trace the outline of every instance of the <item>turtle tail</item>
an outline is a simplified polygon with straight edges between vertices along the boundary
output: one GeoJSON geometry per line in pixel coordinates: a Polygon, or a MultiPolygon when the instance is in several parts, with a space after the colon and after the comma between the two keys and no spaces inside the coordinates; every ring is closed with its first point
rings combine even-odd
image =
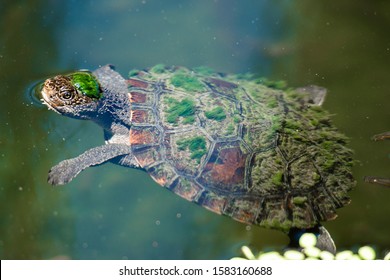
{"type": "Polygon", "coordinates": [[[319,224],[311,228],[305,229],[295,228],[291,228],[289,232],[288,233],[290,240],[288,247],[293,248],[300,248],[299,241],[300,237],[305,233],[314,233],[317,238],[317,240],[316,247],[320,249],[320,250],[327,251],[333,254],[337,253],[336,252],[336,247],[334,242],[328,231],[321,225],[319,224]]]}

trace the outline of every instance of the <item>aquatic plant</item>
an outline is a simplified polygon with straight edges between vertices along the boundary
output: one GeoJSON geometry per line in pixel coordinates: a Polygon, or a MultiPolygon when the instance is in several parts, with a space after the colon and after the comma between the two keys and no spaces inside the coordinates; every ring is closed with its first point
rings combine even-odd
{"type": "MultiPolygon", "coordinates": [[[[304,233],[299,240],[300,250],[296,249],[289,249],[283,252],[273,251],[262,251],[255,253],[247,246],[242,246],[241,249],[243,256],[237,257],[233,257],[232,260],[373,260],[377,259],[378,253],[370,246],[363,246],[356,250],[346,250],[338,252],[335,255],[327,251],[323,251],[316,247],[315,247],[317,240],[314,234],[310,233],[304,233]]],[[[390,260],[390,252],[389,252],[382,258],[385,260],[390,260]]]]}

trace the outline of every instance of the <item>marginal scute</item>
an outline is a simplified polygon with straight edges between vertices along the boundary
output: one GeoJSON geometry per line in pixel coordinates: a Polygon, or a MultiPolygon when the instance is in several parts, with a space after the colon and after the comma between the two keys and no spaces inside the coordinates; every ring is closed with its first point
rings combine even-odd
{"type": "Polygon", "coordinates": [[[294,225],[294,221],[289,216],[289,212],[287,211],[284,199],[283,200],[284,196],[280,197],[273,197],[271,196],[266,198],[262,205],[261,211],[258,216],[256,222],[261,226],[268,228],[276,228],[284,231],[288,231],[294,225]]]}
{"type": "Polygon", "coordinates": [[[147,171],[150,175],[156,182],[162,186],[167,187],[168,187],[173,183],[177,176],[176,173],[172,167],[172,166],[167,163],[162,162],[156,165],[154,165],[148,168],[147,171]]]}
{"type": "Polygon", "coordinates": [[[351,170],[352,162],[352,151],[346,147],[346,137],[339,133],[332,124],[328,113],[319,106],[324,97],[323,90],[307,91],[287,89],[284,83],[276,83],[263,79],[255,79],[251,76],[222,75],[208,69],[197,68],[193,71],[185,68],[158,65],[148,70],[131,72],[128,82],[128,90],[131,103],[131,116],[132,126],[129,137],[133,153],[141,167],[145,169],[156,182],[182,197],[216,213],[227,215],[240,222],[288,231],[291,227],[310,228],[322,221],[336,218],[336,209],[349,203],[348,193],[354,185],[351,170]]]}
{"type": "Polygon", "coordinates": [[[131,110],[131,122],[137,124],[144,123],[148,124],[149,123],[154,123],[154,120],[152,111],[147,109],[134,109],[136,110],[131,110]]]}
{"type": "Polygon", "coordinates": [[[257,217],[262,208],[261,203],[263,201],[248,197],[238,197],[236,198],[231,198],[229,202],[226,206],[224,210],[224,214],[230,216],[234,219],[241,222],[248,224],[252,224],[256,222],[257,217]]]}
{"type": "Polygon", "coordinates": [[[130,102],[133,103],[137,103],[142,104],[147,103],[147,95],[144,93],[135,91],[131,91],[130,94],[130,102]]]}
{"type": "Polygon", "coordinates": [[[129,78],[128,83],[131,87],[146,89],[147,89],[149,85],[147,82],[137,79],[130,79],[129,78]]]}
{"type": "Polygon", "coordinates": [[[172,191],[183,198],[189,201],[195,201],[196,198],[200,196],[200,195],[204,189],[196,183],[195,182],[184,177],[179,177],[173,186],[170,187],[171,192],[172,191]]]}
{"type": "Polygon", "coordinates": [[[226,203],[227,198],[216,194],[214,192],[205,190],[201,194],[195,201],[200,205],[201,205],[207,209],[218,214],[222,213],[226,203]]]}
{"type": "Polygon", "coordinates": [[[308,200],[307,196],[303,197],[294,197],[290,202],[289,207],[292,214],[292,220],[296,222],[294,226],[298,228],[304,228],[311,227],[315,226],[318,222],[314,212],[309,203],[308,200]]]}

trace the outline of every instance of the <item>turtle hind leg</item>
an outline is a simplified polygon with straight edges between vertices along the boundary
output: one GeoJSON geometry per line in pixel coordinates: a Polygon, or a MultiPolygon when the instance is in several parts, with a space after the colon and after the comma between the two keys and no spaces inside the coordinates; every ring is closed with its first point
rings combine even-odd
{"type": "Polygon", "coordinates": [[[321,225],[317,225],[315,226],[307,229],[291,228],[289,232],[288,233],[289,239],[290,237],[290,242],[288,246],[290,248],[300,248],[299,241],[299,240],[304,233],[314,233],[317,238],[317,240],[316,247],[320,249],[320,250],[327,251],[333,254],[337,253],[336,252],[336,247],[334,242],[328,231],[321,225]]]}

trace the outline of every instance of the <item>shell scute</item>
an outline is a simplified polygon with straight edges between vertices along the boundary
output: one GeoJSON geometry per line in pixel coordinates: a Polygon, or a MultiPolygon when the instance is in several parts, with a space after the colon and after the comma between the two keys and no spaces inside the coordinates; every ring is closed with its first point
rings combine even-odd
{"type": "Polygon", "coordinates": [[[178,133],[166,133],[164,144],[167,159],[176,169],[180,173],[187,176],[196,176],[199,172],[202,165],[204,161],[207,156],[208,151],[211,145],[211,140],[200,130],[196,128],[190,131],[182,131],[178,133]]]}
{"type": "Polygon", "coordinates": [[[173,182],[177,179],[177,175],[170,164],[165,162],[161,162],[154,165],[150,166],[146,169],[150,176],[160,185],[164,187],[168,187],[173,184],[173,182]]]}
{"type": "Polygon", "coordinates": [[[204,190],[204,188],[199,185],[192,180],[190,180],[184,177],[179,177],[175,183],[170,188],[171,192],[172,191],[183,198],[190,201],[195,201],[198,196],[199,198],[204,190]]]}
{"type": "Polygon", "coordinates": [[[202,184],[211,186],[219,189],[233,192],[246,190],[247,188],[245,184],[245,176],[246,160],[248,153],[242,150],[236,141],[228,145],[223,143],[216,144],[212,153],[203,170],[203,171],[198,179],[202,184]]]}
{"type": "Polygon", "coordinates": [[[227,197],[220,196],[213,192],[208,190],[204,190],[198,198],[194,200],[196,203],[211,211],[216,213],[219,214],[223,213],[223,211],[225,207],[227,199],[227,197]]]}

